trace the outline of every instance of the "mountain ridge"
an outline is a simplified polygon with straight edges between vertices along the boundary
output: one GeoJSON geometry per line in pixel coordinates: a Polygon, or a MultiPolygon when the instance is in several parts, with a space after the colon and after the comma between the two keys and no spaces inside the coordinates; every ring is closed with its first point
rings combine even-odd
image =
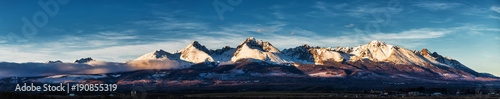
{"type": "MultiPolygon", "coordinates": [[[[196,64],[201,63],[225,63],[234,64],[240,60],[245,59],[254,60],[251,62],[265,62],[275,64],[295,65],[297,68],[304,64],[311,64],[317,66],[340,66],[345,69],[361,73],[370,73],[374,75],[409,75],[427,77],[442,77],[448,79],[478,79],[478,77],[491,77],[491,75],[477,72],[471,69],[457,61],[448,57],[444,57],[425,48],[420,51],[410,50],[394,45],[388,44],[382,41],[375,40],[363,45],[352,47],[338,47],[336,48],[312,47],[306,44],[292,48],[279,50],[267,41],[258,40],[252,37],[249,37],[235,48],[227,46],[216,50],[208,49],[197,41],[194,41],[180,51],[171,54],[166,51],[168,58],[176,58],[173,60],[182,60],[196,64]]],[[[319,72],[308,72],[314,75],[324,72],[334,72],[328,71],[319,72]]],[[[345,72],[338,72],[346,75],[345,72]]],[[[337,68],[333,71],[339,71],[337,68]]],[[[161,49],[160,52],[165,53],[161,49]]],[[[147,54],[142,56],[149,56],[147,54]]]]}

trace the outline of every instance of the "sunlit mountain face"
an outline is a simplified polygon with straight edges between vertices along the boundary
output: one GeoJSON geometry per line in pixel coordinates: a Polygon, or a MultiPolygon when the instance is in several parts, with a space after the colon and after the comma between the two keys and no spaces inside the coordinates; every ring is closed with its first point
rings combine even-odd
{"type": "Polygon", "coordinates": [[[464,0],[424,1],[402,0],[368,1],[352,0],[330,1],[310,1],[292,0],[288,1],[268,0],[215,0],[193,1],[163,0],[139,1],[59,0],[47,0],[45,1],[0,1],[0,11],[7,13],[0,18],[0,97],[17,98],[92,98],[197,98],[218,97],[252,98],[259,97],[279,98],[292,96],[313,98],[368,97],[413,97],[432,98],[437,96],[449,98],[495,98],[500,96],[500,64],[499,59],[500,53],[500,1],[474,1],[464,0]]]}

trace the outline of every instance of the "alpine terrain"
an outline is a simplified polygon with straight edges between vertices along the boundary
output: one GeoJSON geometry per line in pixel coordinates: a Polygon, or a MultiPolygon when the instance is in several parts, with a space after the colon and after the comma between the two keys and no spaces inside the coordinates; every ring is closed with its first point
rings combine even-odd
{"type": "MultiPolygon", "coordinates": [[[[247,91],[323,91],[343,89],[383,89],[389,87],[403,88],[423,86],[435,86],[455,88],[460,88],[464,87],[475,88],[477,84],[489,82],[493,82],[492,86],[499,86],[500,78],[487,73],[480,73],[473,70],[456,60],[441,55],[428,49],[416,50],[411,50],[379,41],[372,41],[367,44],[353,47],[339,47],[335,48],[313,47],[306,44],[292,48],[280,50],[275,47],[269,42],[260,40],[250,37],[245,40],[235,48],[228,46],[213,50],[207,48],[198,41],[194,41],[180,51],[168,52],[160,49],[143,55],[134,60],[119,63],[107,62],[121,68],[139,68],[132,71],[127,71],[91,74],[71,74],[25,77],[15,80],[22,82],[39,84],[48,83],[95,83],[116,84],[125,90],[130,90],[139,85],[144,85],[147,91],[158,91],[176,93],[190,93],[220,91],[224,92],[247,91]]],[[[99,68],[93,65],[100,61],[95,61],[91,58],[82,58],[74,63],[50,62],[46,64],[54,64],[69,65],[73,64],[82,65],[92,65],[85,68],[99,68]]],[[[5,78],[0,80],[0,90],[8,90],[13,89],[12,78],[5,78]]]]}

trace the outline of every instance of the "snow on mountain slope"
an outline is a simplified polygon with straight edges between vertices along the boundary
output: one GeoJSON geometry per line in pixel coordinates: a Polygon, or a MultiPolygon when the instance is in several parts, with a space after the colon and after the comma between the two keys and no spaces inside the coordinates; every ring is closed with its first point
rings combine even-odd
{"type": "Polygon", "coordinates": [[[313,48],[306,44],[301,45],[303,46],[299,46],[295,48],[293,48],[285,49],[281,52],[286,55],[295,62],[302,63],[310,64],[314,64],[315,60],[313,54],[312,54],[310,49],[313,48]]]}
{"type": "Polygon", "coordinates": [[[422,57],[420,55],[416,54],[411,51],[410,50],[398,47],[396,47],[391,55],[386,61],[388,62],[392,62],[398,64],[411,64],[415,65],[424,66],[431,65],[428,63],[441,64],[438,62],[429,60],[422,57]]]}
{"type": "Polygon", "coordinates": [[[178,60],[179,56],[179,54],[172,54],[165,51],[161,49],[156,51],[155,51],[141,56],[134,60],[134,61],[141,60],[146,60],[161,59],[167,58],[171,60],[178,60]]]}
{"type": "Polygon", "coordinates": [[[428,58],[430,60],[432,60],[441,63],[440,65],[448,66],[456,69],[461,70],[476,76],[487,77],[489,76],[477,72],[473,70],[462,64],[456,60],[453,59],[449,57],[444,57],[440,55],[436,52],[433,52],[432,54],[426,49],[422,49],[422,51],[416,53],[428,58]]]}
{"type": "Polygon", "coordinates": [[[249,58],[267,61],[275,62],[279,63],[283,63],[290,62],[290,59],[281,53],[278,49],[273,46],[268,42],[264,42],[261,40],[256,40],[252,37],[248,38],[242,43],[238,46],[234,55],[230,60],[234,62],[240,59],[249,58]]]}
{"type": "MultiPolygon", "coordinates": [[[[293,62],[297,63],[323,65],[328,62],[343,62],[341,63],[350,62],[343,67],[339,68],[351,69],[349,68],[361,68],[368,71],[390,71],[396,73],[410,73],[424,74],[433,77],[436,75],[451,78],[449,79],[464,78],[468,79],[475,77],[489,77],[488,75],[478,73],[457,61],[447,57],[444,57],[436,53],[432,53],[426,49],[422,49],[422,51],[413,51],[393,45],[387,44],[381,41],[372,41],[365,45],[361,45],[356,47],[339,47],[335,48],[311,47],[306,44],[294,48],[286,49],[280,51],[267,41],[266,42],[250,37],[240,44],[237,48],[233,48],[226,46],[221,49],[209,50],[204,46],[195,41],[193,42],[183,49],[173,54],[160,50],[141,56],[135,60],[165,59],[168,62],[153,62],[156,63],[167,63],[180,64],[181,68],[185,64],[209,62],[231,63],[243,59],[248,59],[257,60],[274,63],[289,63],[293,62]]],[[[325,65],[339,65],[336,63],[329,63],[325,65]]]]}
{"type": "Polygon", "coordinates": [[[221,49],[214,50],[210,50],[211,54],[210,54],[216,63],[217,62],[224,62],[231,61],[231,59],[236,51],[236,49],[234,48],[229,47],[231,46],[226,46],[221,49]]]}
{"type": "Polygon", "coordinates": [[[207,61],[214,62],[214,59],[208,54],[209,52],[206,47],[200,44],[196,41],[194,41],[186,47],[180,51],[180,59],[183,60],[194,63],[202,63],[207,61]]]}
{"type": "Polygon", "coordinates": [[[234,48],[229,47],[231,46],[225,46],[221,49],[211,50],[210,48],[209,52],[210,50],[210,55],[214,60],[214,62],[224,62],[231,61],[231,59],[233,56],[234,52],[236,52],[236,49],[234,48]]]}
{"type": "Polygon", "coordinates": [[[181,62],[201,63],[208,62],[225,62],[230,61],[236,49],[228,46],[221,48],[223,49],[212,50],[208,50],[207,48],[196,41],[194,41],[181,50],[174,53],[170,53],[163,50],[158,50],[141,56],[135,60],[133,61],[144,60],[165,60],[165,59],[178,61],[181,62]]]}
{"type": "Polygon", "coordinates": [[[350,58],[346,57],[342,57],[345,56],[338,52],[327,48],[326,49],[324,48],[314,48],[316,49],[312,49],[311,54],[312,52],[315,60],[315,64],[322,65],[324,60],[325,61],[332,60],[336,62],[342,62],[342,61],[350,58]]]}
{"type": "MultiPolygon", "coordinates": [[[[392,62],[398,64],[412,64],[423,65],[428,63],[426,62],[430,62],[438,64],[440,63],[436,61],[428,61],[417,55],[412,52],[412,51],[382,42],[383,41],[372,41],[366,45],[362,45],[355,47],[338,47],[334,49],[330,48],[325,48],[315,47],[317,48],[300,46],[296,48],[292,49],[288,49],[284,50],[284,53],[293,59],[299,59],[302,54],[302,57],[310,57],[305,53],[310,53],[312,56],[315,64],[321,65],[325,61],[332,60],[337,62],[348,61],[355,61],[363,59],[364,60],[369,60],[377,62],[392,62]]],[[[301,58],[300,60],[310,61],[310,59],[305,58],[301,58]]]]}
{"type": "Polygon", "coordinates": [[[167,69],[180,68],[184,68],[188,67],[193,64],[186,61],[180,59],[180,55],[181,54],[177,53],[172,54],[160,49],[160,50],[155,51],[141,56],[138,58],[132,61],[127,61],[126,64],[136,69],[167,69]]]}
{"type": "Polygon", "coordinates": [[[383,61],[387,59],[391,54],[394,49],[395,46],[393,45],[387,44],[381,41],[375,41],[372,41],[366,45],[361,45],[357,47],[339,47],[334,50],[339,51],[341,51],[345,53],[352,54],[354,55],[352,59],[366,59],[374,61],[383,61]]]}
{"type": "Polygon", "coordinates": [[[334,50],[339,51],[350,54],[352,54],[352,55],[349,61],[354,61],[362,59],[367,60],[369,60],[377,62],[389,62],[399,64],[413,65],[417,65],[424,66],[429,65],[429,63],[440,65],[446,65],[436,61],[430,57],[425,57],[427,56],[422,57],[414,52],[407,49],[385,43],[385,42],[374,40],[376,41],[372,41],[366,45],[359,45],[361,46],[350,48],[352,47],[339,47],[334,50]]]}

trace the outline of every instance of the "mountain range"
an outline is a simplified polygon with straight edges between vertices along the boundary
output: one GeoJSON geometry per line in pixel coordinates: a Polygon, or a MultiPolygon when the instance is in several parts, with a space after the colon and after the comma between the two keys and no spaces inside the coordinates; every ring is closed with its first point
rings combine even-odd
{"type": "Polygon", "coordinates": [[[479,85],[486,84],[499,87],[500,78],[488,73],[479,73],[462,64],[458,61],[431,51],[425,48],[419,51],[407,49],[380,41],[372,41],[367,44],[354,47],[341,47],[333,48],[315,47],[305,44],[292,48],[279,50],[269,42],[249,37],[235,48],[227,46],[216,50],[208,49],[198,42],[194,41],[180,51],[168,52],[161,49],[143,55],[133,60],[119,63],[111,62],[97,61],[89,57],[76,60],[75,63],[63,63],[59,61],[52,61],[45,63],[0,63],[3,65],[0,71],[11,74],[21,73],[29,76],[9,77],[0,79],[0,90],[11,90],[17,82],[33,83],[37,84],[54,83],[102,83],[117,84],[124,92],[137,85],[153,87],[147,91],[182,92],[186,90],[209,92],[216,90],[224,92],[243,91],[281,90],[286,91],[321,91],[351,88],[368,89],[381,89],[393,87],[403,88],[423,86],[433,87],[462,88],[475,88],[479,85]]]}
{"type": "Polygon", "coordinates": [[[432,52],[425,48],[419,51],[407,49],[380,41],[372,41],[367,44],[354,47],[338,47],[336,48],[312,47],[306,44],[293,48],[285,49],[280,51],[269,42],[255,39],[251,36],[235,48],[227,46],[217,50],[208,49],[203,45],[196,41],[193,42],[181,50],[176,52],[170,53],[163,50],[158,50],[141,56],[133,61],[148,60],[174,60],[185,63],[195,64],[204,63],[227,64],[237,64],[241,60],[249,60],[252,62],[262,62],[279,65],[293,66],[296,68],[322,68],[315,70],[301,70],[306,74],[311,76],[332,77],[340,77],[369,75],[375,77],[400,77],[411,78],[434,79],[474,80],[490,80],[499,78],[487,73],[479,73],[462,64],[458,61],[451,58],[442,56],[436,52],[432,52]],[[321,67],[333,66],[333,68],[323,68],[321,67]]]}

